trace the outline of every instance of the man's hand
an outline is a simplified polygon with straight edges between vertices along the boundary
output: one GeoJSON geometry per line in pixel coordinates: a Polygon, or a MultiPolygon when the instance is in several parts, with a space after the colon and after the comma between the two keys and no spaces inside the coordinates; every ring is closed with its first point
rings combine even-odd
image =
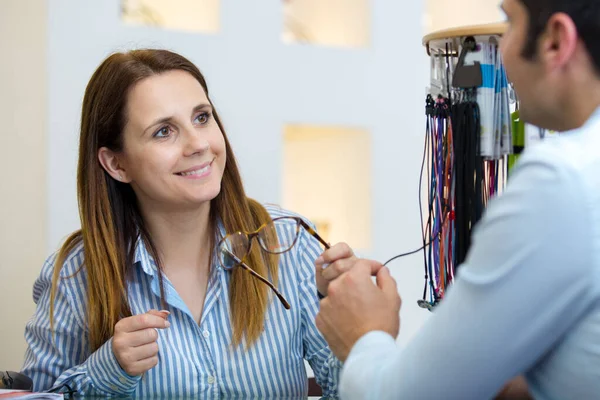
{"type": "Polygon", "coordinates": [[[317,289],[322,296],[327,296],[329,284],[341,275],[351,269],[358,259],[357,258],[347,243],[339,243],[324,251],[323,254],[315,261],[317,289]]]}
{"type": "Polygon", "coordinates": [[[348,271],[329,285],[328,297],[321,301],[320,311],[316,318],[316,326],[323,334],[333,352],[341,361],[345,361],[354,344],[365,334],[371,331],[384,331],[396,338],[399,332],[401,299],[397,291],[396,281],[391,277],[388,269],[384,267],[378,262],[360,259],[355,261],[348,271]],[[376,286],[371,279],[371,275],[376,275],[376,286]]]}

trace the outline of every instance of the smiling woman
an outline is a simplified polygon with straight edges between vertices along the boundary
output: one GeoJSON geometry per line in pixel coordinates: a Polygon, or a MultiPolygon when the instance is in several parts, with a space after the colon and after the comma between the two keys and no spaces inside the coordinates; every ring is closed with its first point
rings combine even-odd
{"type": "Polygon", "coordinates": [[[145,209],[160,204],[175,208],[188,207],[194,208],[201,203],[208,207],[210,201],[219,194],[222,178],[226,163],[225,138],[218,123],[214,120],[212,107],[202,86],[190,73],[179,70],[173,70],[156,75],[135,84],[128,95],[129,99],[126,109],[127,120],[123,132],[123,148],[116,151],[104,146],[99,151],[100,162],[108,174],[122,182],[130,184],[138,200],[142,214],[153,215],[153,210],[145,209]]]}
{"type": "Polygon", "coordinates": [[[341,367],[313,323],[318,309],[318,292],[326,294],[328,281],[315,272],[314,261],[323,250],[311,225],[296,215],[274,207],[266,208],[246,196],[233,152],[200,71],[183,56],[164,50],[140,50],[112,55],[99,66],[88,84],[83,102],[77,186],[82,229],[74,233],[57,253],[48,259],[33,289],[37,310],[26,329],[27,350],[24,372],[33,378],[35,391],[66,384],[85,395],[196,396],[205,398],[225,396],[276,397],[306,396],[307,382],[303,358],[310,363],[326,396],[337,397],[337,379],[341,367]],[[236,265],[221,265],[217,244],[234,233],[241,239],[266,226],[272,227],[259,246],[248,246],[246,252],[231,251],[239,256],[236,265]],[[281,298],[286,298],[288,310],[270,296],[269,287],[281,298]],[[292,244],[282,252],[266,252],[287,241],[292,244]]]}

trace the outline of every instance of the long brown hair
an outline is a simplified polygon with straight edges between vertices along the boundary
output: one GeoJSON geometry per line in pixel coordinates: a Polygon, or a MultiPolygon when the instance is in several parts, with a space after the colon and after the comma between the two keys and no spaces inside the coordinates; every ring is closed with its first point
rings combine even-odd
{"type": "MultiPolygon", "coordinates": [[[[103,169],[98,160],[98,150],[103,147],[120,152],[123,146],[123,131],[127,120],[126,109],[129,90],[138,82],[148,77],[168,71],[179,70],[188,72],[202,85],[210,102],[206,81],[196,66],[180,55],[164,50],[147,49],[113,54],[98,67],[87,86],[83,102],[77,174],[77,189],[81,227],[66,240],[57,255],[51,290],[50,315],[53,322],[55,296],[63,263],[77,245],[83,241],[84,253],[84,265],[87,275],[87,319],[91,353],[113,336],[115,324],[122,318],[131,316],[127,290],[127,284],[134,261],[135,248],[138,238],[143,239],[158,267],[162,301],[164,297],[161,260],[141,216],[135,195],[130,185],[116,181],[103,169]]],[[[268,212],[257,202],[246,196],[235,158],[219,117],[215,109],[213,115],[225,138],[226,148],[226,163],[219,195],[211,201],[210,225],[216,231],[212,240],[211,253],[217,239],[216,228],[220,219],[227,233],[254,230],[271,219],[268,212]]],[[[231,316],[233,329],[233,345],[239,345],[244,338],[248,346],[255,342],[262,332],[269,297],[265,286],[241,268],[233,269],[230,285],[231,316]]],[[[258,246],[254,246],[247,262],[261,275],[270,277],[276,285],[278,276],[277,257],[263,257],[258,246]]]]}

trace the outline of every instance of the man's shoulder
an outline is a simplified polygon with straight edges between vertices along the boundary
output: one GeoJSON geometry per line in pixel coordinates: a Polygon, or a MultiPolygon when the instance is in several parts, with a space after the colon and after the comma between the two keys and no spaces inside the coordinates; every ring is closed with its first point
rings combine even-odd
{"type": "MultiPolygon", "coordinates": [[[[596,183],[589,180],[590,175],[597,176],[596,172],[600,166],[600,151],[596,151],[596,140],[586,132],[575,131],[555,139],[549,140],[525,151],[515,168],[509,176],[509,185],[512,177],[521,176],[521,179],[534,181],[538,178],[543,177],[544,183],[552,183],[557,191],[561,190],[561,185],[572,190],[575,183],[576,189],[581,192],[600,190],[600,180],[596,183]]],[[[600,140],[600,132],[598,134],[600,140]]]]}

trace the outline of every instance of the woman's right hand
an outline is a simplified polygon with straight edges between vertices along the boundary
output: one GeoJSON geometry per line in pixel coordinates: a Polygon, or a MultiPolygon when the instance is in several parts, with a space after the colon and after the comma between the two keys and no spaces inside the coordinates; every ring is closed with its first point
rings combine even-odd
{"type": "Polygon", "coordinates": [[[166,319],[168,312],[152,310],[144,314],[136,315],[122,319],[115,325],[115,329],[112,341],[112,349],[119,364],[126,373],[131,376],[137,376],[142,374],[157,365],[158,361],[158,333],[156,329],[163,329],[167,328],[171,325],[166,319]]]}
{"type": "Polygon", "coordinates": [[[348,244],[342,242],[336,244],[323,252],[319,258],[315,261],[316,271],[316,283],[318,292],[323,296],[327,296],[329,284],[333,281],[352,268],[358,260],[353,251],[348,244]]]}

